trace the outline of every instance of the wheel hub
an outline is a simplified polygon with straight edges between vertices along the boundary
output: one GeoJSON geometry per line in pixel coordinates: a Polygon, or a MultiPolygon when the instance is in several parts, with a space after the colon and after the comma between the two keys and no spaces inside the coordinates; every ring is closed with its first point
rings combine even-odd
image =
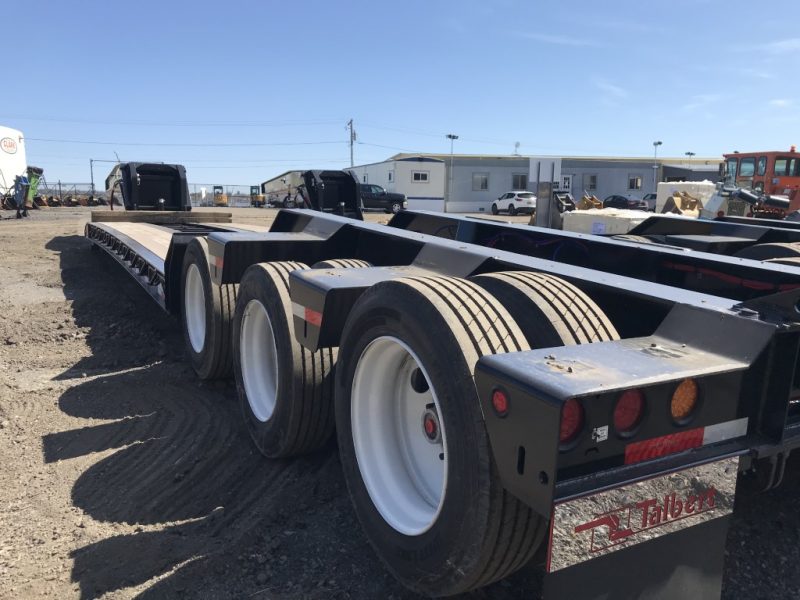
{"type": "Polygon", "coordinates": [[[384,335],[370,342],[362,352],[355,370],[351,398],[351,424],[354,450],[363,482],[376,509],[390,526],[404,535],[419,535],[429,530],[436,521],[442,508],[446,492],[448,467],[446,428],[440,416],[441,412],[435,391],[422,363],[412,349],[399,339],[384,335]]]}
{"type": "Polygon", "coordinates": [[[438,416],[432,406],[430,404],[423,413],[422,418],[422,425],[423,433],[428,442],[435,444],[441,443],[441,436],[438,416]]]}
{"type": "Polygon", "coordinates": [[[184,322],[192,349],[199,354],[204,348],[206,332],[206,315],[203,282],[199,269],[196,264],[192,264],[187,268],[184,290],[184,322]]]}

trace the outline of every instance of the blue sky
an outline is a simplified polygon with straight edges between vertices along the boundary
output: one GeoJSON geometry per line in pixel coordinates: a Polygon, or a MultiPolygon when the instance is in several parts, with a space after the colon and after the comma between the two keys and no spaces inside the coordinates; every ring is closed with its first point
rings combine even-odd
{"type": "MultiPolygon", "coordinates": [[[[41,2],[5,0],[3,22],[16,24],[26,37],[10,51],[22,84],[12,84],[8,70],[0,111],[0,124],[22,129],[27,139],[28,162],[45,168],[48,180],[89,181],[89,158],[178,162],[185,164],[191,182],[252,185],[291,168],[340,168],[350,164],[345,121],[354,118],[359,141],[355,149],[355,164],[379,161],[399,151],[449,152],[448,131],[458,134],[456,153],[512,154],[516,141],[522,154],[650,156],[654,139],[662,140],[661,156],[716,156],[734,150],[782,149],[800,143],[800,17],[800,1],[774,0],[768,3],[711,0],[629,1],[462,1],[243,2],[235,1],[41,2]]],[[[99,164],[95,181],[103,179],[110,165],[99,164]]]]}

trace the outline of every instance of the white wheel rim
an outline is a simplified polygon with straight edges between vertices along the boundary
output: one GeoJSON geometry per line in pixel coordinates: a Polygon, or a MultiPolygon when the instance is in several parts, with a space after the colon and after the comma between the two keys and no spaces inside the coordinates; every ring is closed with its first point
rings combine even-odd
{"type": "Polygon", "coordinates": [[[193,263],[188,267],[184,289],[184,305],[185,321],[190,343],[195,353],[200,353],[204,348],[206,333],[206,312],[203,282],[198,266],[193,263]]]}
{"type": "Polygon", "coordinates": [[[412,374],[418,367],[429,386],[430,379],[417,355],[397,337],[378,337],[367,345],[358,361],[354,376],[351,401],[351,426],[356,457],[362,478],[373,503],[386,522],[400,533],[411,536],[420,535],[431,528],[441,512],[447,485],[447,451],[446,432],[436,394],[432,387],[422,393],[415,391],[411,384],[412,374]],[[438,442],[432,442],[424,435],[423,416],[430,405],[435,406],[441,438],[438,442]]]}
{"type": "Polygon", "coordinates": [[[253,414],[260,422],[266,422],[272,416],[276,403],[278,381],[277,377],[278,369],[277,351],[274,334],[266,309],[260,301],[254,299],[249,301],[245,309],[241,323],[240,338],[240,356],[241,372],[248,403],[253,414]]]}

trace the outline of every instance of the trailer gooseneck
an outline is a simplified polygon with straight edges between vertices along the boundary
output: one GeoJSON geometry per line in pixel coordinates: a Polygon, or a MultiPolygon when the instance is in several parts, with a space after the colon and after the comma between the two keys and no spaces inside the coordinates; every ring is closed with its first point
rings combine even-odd
{"type": "Polygon", "coordinates": [[[155,238],[111,223],[87,224],[87,236],[128,268],[166,310],[180,315],[193,367],[204,378],[234,375],[249,433],[260,450],[272,458],[317,450],[335,431],[349,492],[366,535],[391,572],[409,588],[433,597],[476,589],[511,574],[542,552],[546,598],[595,598],[609,595],[661,598],[720,596],[725,538],[735,496],[738,471],[766,467],[765,486],[780,483],[784,458],[800,443],[795,377],[800,341],[800,269],[675,248],[637,246],[626,242],[427,213],[400,213],[387,227],[360,221],[355,180],[340,172],[307,173],[308,210],[281,210],[268,232],[236,231],[217,225],[161,231],[170,239],[162,263],[146,261],[155,238]],[[697,268],[719,276],[697,278],[697,268]]]}

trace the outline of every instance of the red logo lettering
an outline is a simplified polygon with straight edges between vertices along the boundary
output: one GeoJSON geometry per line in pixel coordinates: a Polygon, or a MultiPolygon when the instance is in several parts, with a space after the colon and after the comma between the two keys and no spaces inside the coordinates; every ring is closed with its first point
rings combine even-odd
{"type": "Polygon", "coordinates": [[[682,498],[676,491],[659,498],[651,498],[623,506],[605,513],[598,514],[591,520],[576,526],[573,531],[577,534],[590,532],[589,545],[592,553],[624,542],[639,533],[712,510],[716,507],[716,497],[717,491],[713,486],[699,493],[690,493],[682,498]]]}

